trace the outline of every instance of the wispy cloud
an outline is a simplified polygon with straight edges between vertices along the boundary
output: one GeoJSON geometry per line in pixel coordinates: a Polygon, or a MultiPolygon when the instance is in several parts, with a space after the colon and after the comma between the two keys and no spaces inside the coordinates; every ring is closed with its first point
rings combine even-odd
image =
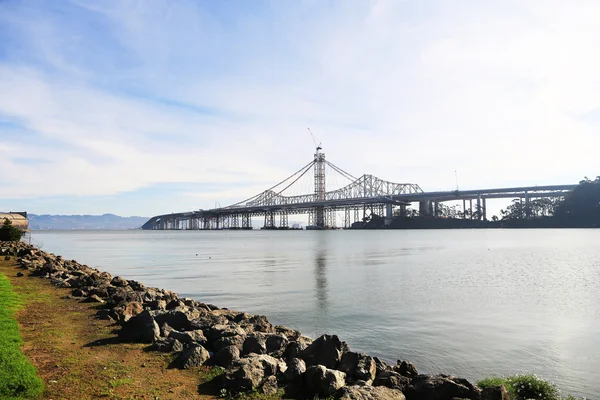
{"type": "Polygon", "coordinates": [[[600,120],[588,117],[600,111],[600,56],[595,50],[600,38],[600,4],[593,1],[464,2],[424,1],[261,1],[257,2],[163,1],[48,2],[7,0],[0,3],[0,199],[0,208],[40,207],[38,212],[70,212],[56,198],[89,204],[89,212],[131,210],[127,200],[137,191],[148,196],[136,198],[139,214],[153,214],[236,202],[278,181],[308,162],[314,149],[305,126],[310,126],[322,141],[329,159],[356,175],[371,173],[392,181],[411,181],[431,190],[453,188],[456,168],[463,187],[576,182],[585,175],[599,175],[595,151],[600,145],[600,120]],[[168,183],[203,185],[192,190],[169,192],[168,183]],[[102,209],[104,196],[114,196],[109,209],[102,209]]]}

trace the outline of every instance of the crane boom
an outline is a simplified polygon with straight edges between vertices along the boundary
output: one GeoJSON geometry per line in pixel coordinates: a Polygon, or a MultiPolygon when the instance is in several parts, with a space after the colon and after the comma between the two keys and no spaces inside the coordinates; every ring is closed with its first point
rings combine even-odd
{"type": "Polygon", "coordinates": [[[318,144],[314,134],[311,130],[311,129],[307,127],[308,130],[311,135],[312,138],[315,145],[317,149],[317,151],[322,149],[320,141],[318,144]]]}

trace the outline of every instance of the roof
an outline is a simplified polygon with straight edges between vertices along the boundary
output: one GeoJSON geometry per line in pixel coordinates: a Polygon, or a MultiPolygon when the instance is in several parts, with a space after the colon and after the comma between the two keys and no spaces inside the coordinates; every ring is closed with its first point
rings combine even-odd
{"type": "Polygon", "coordinates": [[[1,213],[0,211],[0,225],[4,222],[5,218],[11,221],[14,227],[15,226],[24,229],[28,229],[28,220],[25,216],[20,213],[8,212],[10,213],[1,213]]]}

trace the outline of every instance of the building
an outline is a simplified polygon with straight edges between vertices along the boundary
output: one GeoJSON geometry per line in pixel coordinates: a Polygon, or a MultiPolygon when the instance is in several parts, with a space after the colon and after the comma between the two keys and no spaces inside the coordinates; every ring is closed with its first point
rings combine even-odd
{"type": "Polygon", "coordinates": [[[28,219],[27,216],[27,212],[8,212],[6,213],[0,212],[0,225],[4,223],[5,219],[11,220],[12,225],[25,231],[29,229],[28,219]]]}

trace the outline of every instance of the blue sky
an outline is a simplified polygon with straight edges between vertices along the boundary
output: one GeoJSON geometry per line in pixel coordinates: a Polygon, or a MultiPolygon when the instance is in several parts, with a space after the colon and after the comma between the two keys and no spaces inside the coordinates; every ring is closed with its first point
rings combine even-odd
{"type": "Polygon", "coordinates": [[[321,141],[328,159],[356,176],[369,173],[390,181],[418,183],[425,190],[454,189],[457,169],[461,188],[474,188],[578,182],[582,177],[600,175],[596,152],[600,145],[600,56],[596,50],[600,39],[600,4],[596,1],[435,1],[431,0],[245,1],[50,1],[2,0],[0,8],[0,210],[26,210],[33,213],[151,215],[231,204],[256,194],[289,175],[311,160],[314,145],[305,127],[310,126],[321,141]]]}

